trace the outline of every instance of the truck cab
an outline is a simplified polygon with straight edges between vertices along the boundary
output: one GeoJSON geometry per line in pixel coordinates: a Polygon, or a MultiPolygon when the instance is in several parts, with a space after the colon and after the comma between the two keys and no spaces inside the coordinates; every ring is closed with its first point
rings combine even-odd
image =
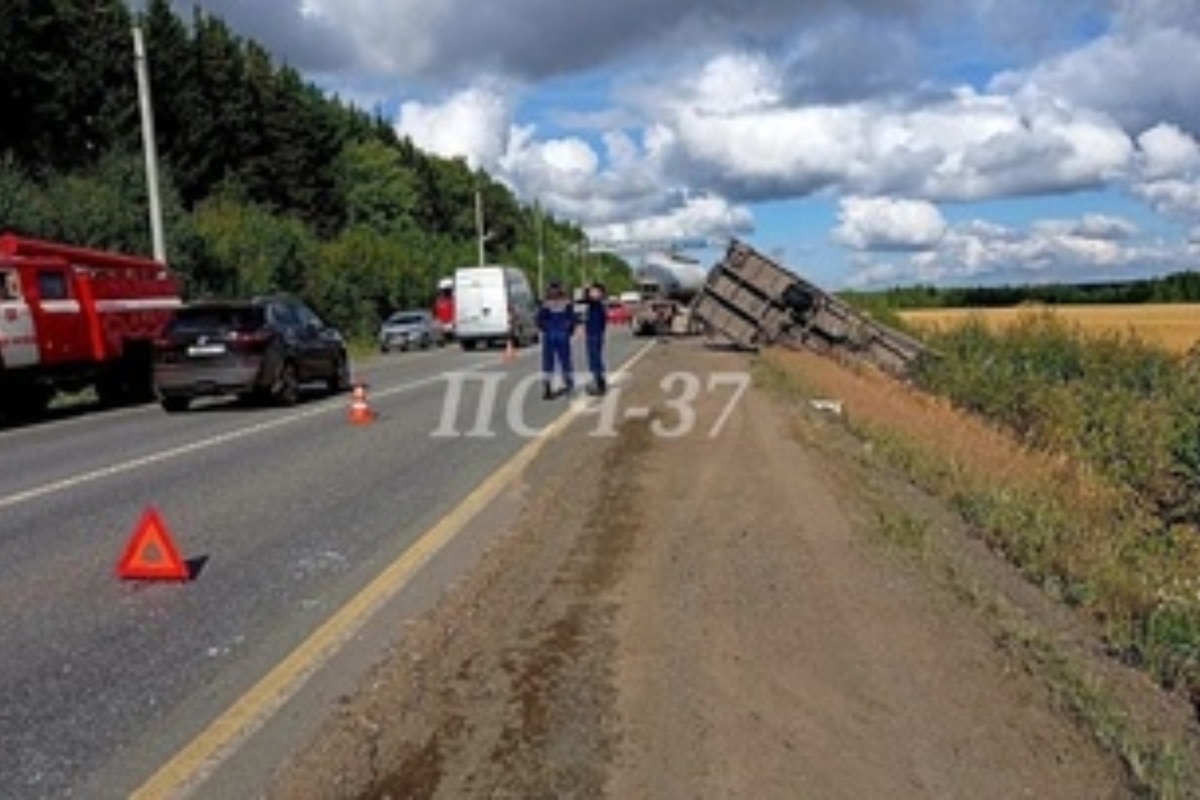
{"type": "Polygon", "coordinates": [[[5,234],[0,236],[0,409],[24,417],[38,415],[57,391],[74,392],[93,386],[102,402],[113,403],[152,397],[152,342],[181,303],[179,283],[164,264],[144,258],[5,234]]]}
{"type": "Polygon", "coordinates": [[[38,352],[31,311],[22,294],[20,276],[16,269],[0,264],[0,371],[21,369],[37,363],[38,352]]]}

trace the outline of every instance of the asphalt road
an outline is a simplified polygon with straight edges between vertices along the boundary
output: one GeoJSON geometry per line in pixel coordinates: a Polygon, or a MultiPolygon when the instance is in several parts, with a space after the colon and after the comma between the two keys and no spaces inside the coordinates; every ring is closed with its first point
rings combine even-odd
{"type": "MultiPolygon", "coordinates": [[[[256,408],[214,401],[181,415],[168,415],[155,406],[89,414],[0,434],[0,797],[126,796],[189,742],[526,442],[529,434],[567,410],[566,400],[543,403],[536,380],[536,348],[507,363],[499,351],[467,353],[451,349],[380,357],[356,366],[355,378],[366,381],[377,421],[358,427],[346,422],[347,396],[313,395],[292,409],[256,408]],[[114,575],[117,561],[145,508],[157,507],[182,554],[200,569],[193,580],[183,584],[121,581],[114,575]],[[479,425],[478,410],[487,375],[497,389],[494,412],[479,425]],[[464,388],[456,419],[447,414],[457,384],[464,388]],[[529,389],[525,397],[509,402],[518,388],[529,389]]],[[[609,336],[609,361],[614,367],[643,344],[622,330],[609,336]]]]}

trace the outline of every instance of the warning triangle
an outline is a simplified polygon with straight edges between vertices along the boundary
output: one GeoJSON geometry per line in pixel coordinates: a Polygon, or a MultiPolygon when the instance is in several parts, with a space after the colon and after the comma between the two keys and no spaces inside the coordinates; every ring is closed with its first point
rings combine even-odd
{"type": "Polygon", "coordinates": [[[189,568],[180,555],[163,520],[155,508],[147,508],[127,545],[117,567],[118,578],[127,579],[189,580],[190,576],[189,568]]]}

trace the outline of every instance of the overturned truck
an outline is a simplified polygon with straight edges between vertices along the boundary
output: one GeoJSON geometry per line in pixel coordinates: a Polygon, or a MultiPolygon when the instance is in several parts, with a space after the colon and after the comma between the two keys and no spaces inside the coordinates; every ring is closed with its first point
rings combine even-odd
{"type": "Polygon", "coordinates": [[[925,350],[921,342],[874,320],[781,266],[744,243],[734,239],[730,244],[725,256],[711,271],[690,309],[692,325],[712,336],[719,336],[740,347],[752,349],[771,344],[808,347],[821,352],[839,352],[860,357],[891,373],[902,375],[925,350]]]}

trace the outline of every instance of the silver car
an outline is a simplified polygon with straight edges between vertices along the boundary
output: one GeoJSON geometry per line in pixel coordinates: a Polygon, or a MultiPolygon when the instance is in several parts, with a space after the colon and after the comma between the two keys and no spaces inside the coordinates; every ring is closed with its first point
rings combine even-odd
{"type": "Polygon", "coordinates": [[[381,352],[387,353],[396,350],[426,349],[433,346],[443,346],[445,342],[445,334],[441,325],[429,311],[419,310],[397,312],[388,317],[382,324],[378,334],[378,341],[381,352]]]}

